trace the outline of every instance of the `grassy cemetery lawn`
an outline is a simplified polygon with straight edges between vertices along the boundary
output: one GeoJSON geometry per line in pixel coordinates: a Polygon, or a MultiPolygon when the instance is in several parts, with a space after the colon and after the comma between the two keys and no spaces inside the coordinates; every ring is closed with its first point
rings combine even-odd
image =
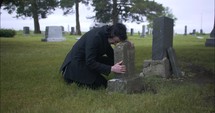
{"type": "MultiPolygon", "coordinates": [[[[215,104],[215,82],[214,84],[215,50],[213,47],[205,47],[204,44],[209,35],[202,35],[203,39],[196,38],[196,36],[191,36],[175,35],[173,44],[180,67],[184,75],[180,78],[167,79],[156,77],[148,77],[146,80],[150,87],[143,94],[131,94],[109,93],[104,89],[96,90],[96,91],[78,87],[74,84],[70,85],[65,84],[59,72],[59,69],[67,53],[76,41],[77,36],[65,35],[67,41],[61,42],[40,42],[44,35],[36,35],[32,34],[28,36],[24,36],[21,31],[13,38],[0,38],[0,66],[1,80],[0,91],[1,95],[0,102],[0,112],[3,113],[215,113],[214,102],[215,104]]],[[[132,36],[129,36],[129,40],[134,43],[136,56],[135,58],[136,72],[137,74],[141,72],[143,67],[143,61],[151,59],[152,49],[152,40],[151,36],[144,38],[143,39],[136,35],[132,36]]],[[[108,79],[112,78],[114,74],[111,74],[108,79]]]]}

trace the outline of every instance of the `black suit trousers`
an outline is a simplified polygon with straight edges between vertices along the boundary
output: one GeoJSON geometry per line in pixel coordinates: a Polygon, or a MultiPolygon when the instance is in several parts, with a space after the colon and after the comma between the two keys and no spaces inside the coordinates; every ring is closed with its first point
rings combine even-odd
{"type": "MultiPolygon", "coordinates": [[[[107,81],[105,77],[103,75],[95,73],[97,75],[94,82],[92,84],[82,83],[80,81],[76,81],[69,79],[64,76],[65,83],[66,81],[69,85],[70,84],[74,82],[75,83],[80,87],[87,87],[91,89],[99,89],[97,88],[102,87],[106,88],[107,86],[107,81]]],[[[111,65],[111,67],[114,63],[114,59],[108,58],[110,57],[103,56],[99,58],[98,61],[99,62],[107,65],[111,65]]],[[[70,63],[66,66],[64,74],[67,70],[68,68],[69,70],[69,67],[70,63]]]]}

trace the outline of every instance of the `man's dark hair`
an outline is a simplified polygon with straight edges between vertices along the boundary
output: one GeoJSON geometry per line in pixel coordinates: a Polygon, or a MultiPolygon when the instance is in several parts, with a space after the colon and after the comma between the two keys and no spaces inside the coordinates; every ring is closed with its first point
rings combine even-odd
{"type": "Polygon", "coordinates": [[[110,34],[111,38],[115,36],[119,37],[120,40],[123,41],[127,40],[127,32],[126,31],[127,29],[125,25],[121,23],[117,23],[115,24],[110,27],[111,30],[110,34]]]}

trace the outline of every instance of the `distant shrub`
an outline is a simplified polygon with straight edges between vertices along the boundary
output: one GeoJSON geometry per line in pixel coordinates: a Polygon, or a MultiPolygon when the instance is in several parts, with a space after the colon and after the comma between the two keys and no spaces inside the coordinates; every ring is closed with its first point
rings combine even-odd
{"type": "Polygon", "coordinates": [[[0,37],[14,37],[16,35],[16,31],[12,29],[0,29],[0,37]]]}

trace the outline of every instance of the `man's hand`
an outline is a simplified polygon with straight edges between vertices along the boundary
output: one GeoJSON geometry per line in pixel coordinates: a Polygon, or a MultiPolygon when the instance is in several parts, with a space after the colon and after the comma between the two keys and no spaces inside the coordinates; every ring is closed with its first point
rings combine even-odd
{"type": "Polygon", "coordinates": [[[122,65],[123,61],[121,61],[115,64],[115,65],[111,67],[111,71],[117,73],[121,73],[122,74],[126,72],[126,68],[125,65],[122,65]]]}

